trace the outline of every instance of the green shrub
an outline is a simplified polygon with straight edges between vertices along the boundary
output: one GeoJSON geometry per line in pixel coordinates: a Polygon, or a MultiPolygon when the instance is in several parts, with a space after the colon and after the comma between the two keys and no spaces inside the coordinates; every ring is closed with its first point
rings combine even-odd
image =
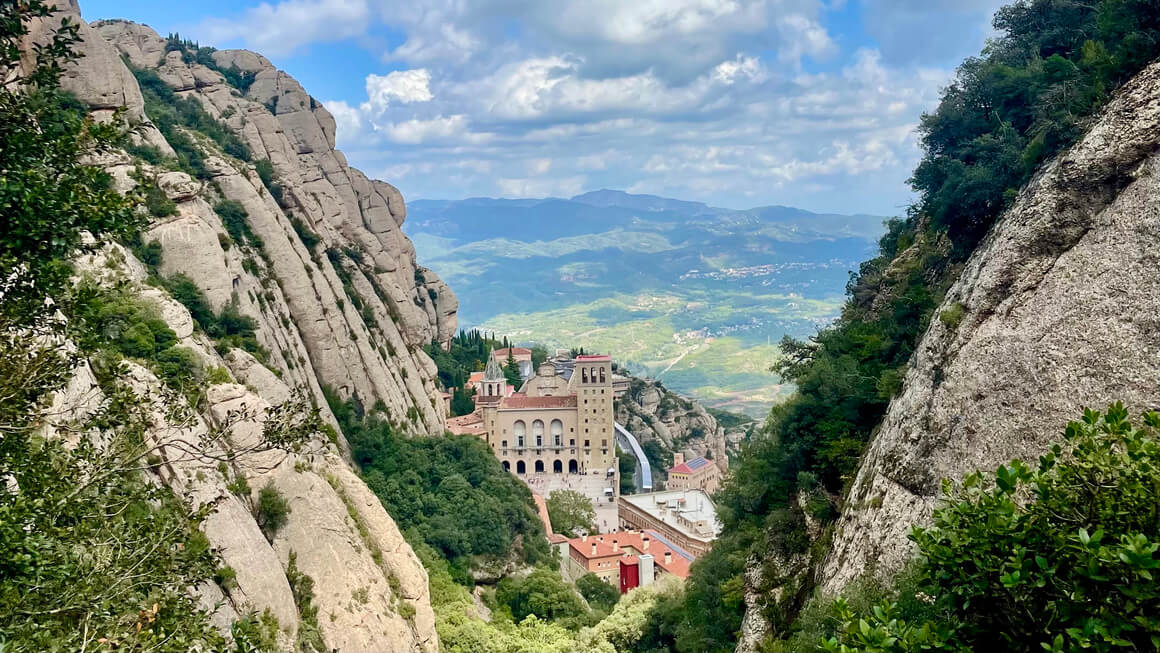
{"type": "Polygon", "coordinates": [[[253,244],[256,240],[247,221],[248,213],[240,202],[233,200],[224,200],[214,205],[214,210],[222,220],[223,224],[232,240],[239,243],[249,243],[253,244]]]}
{"type": "Polygon", "coordinates": [[[150,179],[144,186],[145,206],[153,217],[159,218],[178,214],[176,203],[168,197],[166,193],[160,188],[155,179],[150,179]]]}
{"type": "Polygon", "coordinates": [[[496,600],[508,608],[514,621],[518,623],[530,615],[553,621],[574,620],[585,617],[588,613],[576,591],[569,585],[563,581],[557,570],[541,568],[524,577],[505,577],[496,587],[496,600]]]}
{"type": "Polygon", "coordinates": [[[183,347],[170,347],[159,352],[155,355],[155,359],[159,376],[173,387],[186,387],[194,381],[199,374],[200,368],[197,355],[190,349],[183,347]]]}
{"type": "Polygon", "coordinates": [[[151,241],[133,250],[136,257],[154,273],[162,263],[163,249],[161,245],[158,241],[151,241]]]}
{"type": "Polygon", "coordinates": [[[289,552],[286,576],[299,611],[300,621],[298,633],[298,645],[300,650],[309,651],[323,651],[327,650],[318,622],[318,608],[314,605],[313,580],[310,576],[298,570],[296,562],[296,552],[289,552]]]}
{"type": "Polygon", "coordinates": [[[593,573],[587,573],[576,580],[576,586],[581,594],[593,608],[607,612],[611,612],[620,598],[619,589],[605,582],[593,573]]]}
{"type": "Polygon", "coordinates": [[[1137,427],[1121,404],[1114,404],[1104,414],[1086,410],[1082,421],[1068,424],[1064,441],[1043,455],[1035,468],[1015,459],[992,474],[970,474],[957,486],[947,486],[944,506],[936,510],[931,528],[915,528],[912,534],[922,556],[922,589],[946,617],[926,621],[901,619],[897,604],[888,601],[861,615],[845,608],[841,632],[827,642],[827,651],[934,651],[998,650],[1019,652],[1153,650],[1160,641],[1160,587],[1155,577],[1160,571],[1160,413],[1146,413],[1137,427]]]}
{"type": "Polygon", "coordinates": [[[220,366],[215,366],[207,371],[204,381],[210,385],[232,383],[233,381],[227,369],[220,366]]]}
{"type": "Polygon", "coordinates": [[[259,526],[268,539],[272,540],[279,530],[286,525],[291,509],[281,492],[270,482],[260,490],[256,510],[256,518],[259,526]]]}
{"type": "Polygon", "coordinates": [[[237,653],[264,653],[277,650],[278,646],[277,636],[279,629],[279,624],[277,619],[267,607],[260,615],[256,612],[251,612],[244,617],[235,621],[231,626],[231,633],[233,637],[237,653]]]}
{"type": "Polygon", "coordinates": [[[939,313],[939,319],[941,323],[951,329],[957,328],[964,317],[966,308],[961,302],[956,302],[948,308],[939,313]]]}

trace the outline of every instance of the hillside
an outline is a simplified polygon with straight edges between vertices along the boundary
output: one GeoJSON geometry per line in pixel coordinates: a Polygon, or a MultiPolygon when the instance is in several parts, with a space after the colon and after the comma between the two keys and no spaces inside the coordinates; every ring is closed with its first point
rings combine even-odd
{"type": "Polygon", "coordinates": [[[5,326],[0,361],[3,370],[4,473],[12,491],[4,493],[5,621],[0,639],[20,650],[76,649],[107,648],[237,650],[438,650],[426,570],[387,511],[351,466],[349,446],[326,402],[330,394],[404,433],[441,433],[445,410],[424,345],[447,341],[455,329],[456,298],[435,274],[415,264],[413,245],[398,231],[406,212],[398,190],[348,167],[334,145],[334,119],[293,80],[254,52],[204,49],[123,20],[85,25],[74,2],[55,15],[36,4],[5,7],[4,42],[28,54],[18,62],[5,49],[4,166],[23,166],[5,187],[6,225],[2,253],[6,276],[0,319],[5,326]]]}
{"type": "Polygon", "coordinates": [[[424,264],[440,272],[459,291],[461,324],[509,336],[517,342],[536,342],[552,347],[583,346],[592,350],[613,352],[631,373],[662,379],[673,390],[696,398],[707,406],[760,416],[789,390],[767,369],[778,356],[777,342],[786,334],[803,337],[836,318],[849,270],[872,251],[872,244],[882,232],[882,217],[822,215],[787,207],[763,207],[742,211],[717,208],[693,202],[604,190],[565,199],[525,200],[470,199],[459,201],[413,201],[405,229],[418,245],[424,264]]]}
{"type": "MultiPolygon", "coordinates": [[[[1147,490],[1107,514],[1056,484],[1139,473],[1134,463],[1097,452],[1129,449],[1146,467],[1154,449],[1154,431],[1134,431],[1126,418],[1157,406],[1153,308],[1158,290],[1153,268],[1157,239],[1154,177],[1160,83],[1155,65],[1160,19],[1153,5],[1112,1],[1086,4],[1031,0],[1004,7],[995,16],[996,37],[979,57],[968,59],[920,126],[924,155],[910,182],[920,196],[905,219],[892,221],[875,257],[859,266],[838,321],[807,340],[786,342],[777,370],[798,389],[771,412],[763,430],[731,465],[732,475],[718,496],[726,530],[710,555],[695,564],[683,606],[658,619],[666,645],[679,651],[828,650],[1078,650],[1092,645],[1118,651],[1155,637],[1155,626],[1130,616],[1157,605],[1145,577],[1061,565],[1064,548],[1097,530],[1150,543],[1158,535],[1146,519],[1157,503],[1147,490]],[[1042,554],[1027,568],[1013,561],[1030,542],[1042,554]],[[1101,628],[1121,629],[1123,639],[1099,641],[1088,633],[1101,628]]],[[[1139,564],[1155,565],[1155,547],[1148,543],[1139,564]]],[[[1143,421],[1154,426],[1158,416],[1145,412],[1143,421]]]]}

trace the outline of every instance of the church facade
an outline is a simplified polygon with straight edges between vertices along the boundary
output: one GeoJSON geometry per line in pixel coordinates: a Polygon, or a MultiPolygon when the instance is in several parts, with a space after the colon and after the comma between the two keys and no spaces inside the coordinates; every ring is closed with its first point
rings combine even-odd
{"type": "Polygon", "coordinates": [[[534,376],[526,381],[519,392],[511,392],[495,359],[489,361],[476,396],[476,410],[473,414],[448,420],[448,428],[454,433],[475,435],[484,439],[507,470],[520,477],[548,474],[568,474],[605,475],[616,470],[612,363],[610,355],[582,355],[572,359],[569,378],[559,374],[551,361],[541,365],[534,376]]]}

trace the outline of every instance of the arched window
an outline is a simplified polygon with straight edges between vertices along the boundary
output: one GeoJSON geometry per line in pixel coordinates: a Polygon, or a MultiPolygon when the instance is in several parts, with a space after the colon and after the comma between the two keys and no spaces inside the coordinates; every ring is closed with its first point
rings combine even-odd
{"type": "Polygon", "coordinates": [[[574,459],[569,460],[569,465],[568,469],[569,473],[578,473],[578,462],[574,459]]]}
{"type": "Polygon", "coordinates": [[[542,421],[537,419],[533,423],[533,434],[535,441],[535,446],[538,448],[543,446],[544,424],[542,421]]]}
{"type": "Polygon", "coordinates": [[[588,368],[582,368],[582,383],[588,383],[589,381],[588,368]]]}
{"type": "Polygon", "coordinates": [[[503,461],[502,464],[505,471],[506,472],[510,472],[510,462],[508,461],[503,461]]]}
{"type": "Polygon", "coordinates": [[[562,446],[562,440],[563,426],[562,421],[557,419],[552,421],[550,427],[553,445],[557,447],[562,446]]]}
{"type": "Polygon", "coordinates": [[[516,467],[518,475],[522,475],[526,474],[526,466],[524,461],[517,461],[517,467],[516,467]]]}
{"type": "Polygon", "coordinates": [[[535,463],[535,473],[543,473],[545,469],[543,461],[537,460],[535,463]]]}
{"type": "Polygon", "coordinates": [[[526,424],[521,420],[515,422],[514,427],[514,432],[516,436],[516,447],[521,449],[525,447],[526,424]]]}
{"type": "Polygon", "coordinates": [[[600,368],[599,375],[599,379],[602,384],[606,382],[605,370],[604,368],[600,368]]]}
{"type": "Polygon", "coordinates": [[[553,463],[553,473],[561,473],[563,468],[562,461],[557,459],[553,463]]]}

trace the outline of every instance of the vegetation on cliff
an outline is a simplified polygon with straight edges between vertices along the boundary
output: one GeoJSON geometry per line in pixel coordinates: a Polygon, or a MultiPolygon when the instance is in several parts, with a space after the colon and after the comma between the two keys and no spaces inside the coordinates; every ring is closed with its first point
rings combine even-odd
{"type": "Polygon", "coordinates": [[[521,563],[534,564],[550,557],[544,531],[527,486],[504,470],[487,444],[471,436],[410,437],[396,433],[376,412],[360,416],[353,401],[341,402],[333,392],[326,390],[330,406],[350,444],[352,456],[361,469],[368,487],[377,495],[412,544],[424,543],[449,563],[448,569],[457,582],[469,586],[473,584],[471,572],[486,559],[512,559],[521,563]]]}
{"type": "Polygon", "coordinates": [[[1136,425],[1119,403],[1102,414],[1091,410],[1067,427],[1064,439],[1032,466],[1015,459],[992,474],[971,474],[959,485],[946,488],[945,505],[935,511],[933,525],[911,532],[920,552],[917,592],[896,595],[858,614],[840,599],[833,607],[840,624],[833,636],[823,640],[820,649],[845,653],[998,650],[1021,652],[1091,650],[1152,650],[1160,645],[1160,554],[1160,413],[1145,413],[1136,425]],[[916,598],[929,606],[921,613],[899,608],[899,601],[914,603],[916,598]]]}
{"type": "Polygon", "coordinates": [[[782,345],[786,355],[775,370],[798,387],[795,396],[772,411],[762,432],[732,465],[732,476],[718,497],[725,532],[711,554],[694,565],[683,612],[669,644],[681,651],[731,651],[741,624],[744,568],[751,555],[766,562],[759,592],[766,597],[778,585],[780,600],[768,600],[762,610],[776,632],[784,632],[811,588],[806,575],[787,575],[777,568],[779,561],[824,554],[824,538],[813,542],[805,533],[806,517],[829,521],[867,443],[899,385],[906,365],[933,312],[964,261],[1019,190],[1043,163],[1075,141],[1117,87],[1160,53],[1160,14],[1152,1],[1122,0],[1076,3],[1057,0],[1021,0],[998,11],[994,24],[999,33],[980,56],[966,60],[935,110],[923,118],[921,129],[924,156],[910,181],[920,196],[907,218],[890,222],[878,256],[863,264],[847,286],[848,300],[837,322],[807,341],[787,339],[782,345]]]}
{"type": "MultiPolygon", "coordinates": [[[[141,196],[117,194],[106,171],[85,162],[125,142],[119,123],[97,124],[58,84],[64,66],[77,57],[78,25],[65,18],[49,42],[35,49],[35,68],[22,74],[20,42],[32,19],[49,19],[53,10],[38,0],[0,4],[0,160],[0,198],[5,224],[0,241],[0,358],[0,473],[6,488],[0,495],[0,646],[6,650],[155,650],[226,649],[226,643],[188,589],[214,579],[217,561],[198,526],[212,506],[195,509],[148,475],[167,439],[149,433],[154,424],[149,401],[128,379],[127,358],[154,370],[164,383],[160,391],[175,420],[189,417],[190,403],[181,397],[198,371],[153,307],[116,289],[101,289],[87,282],[71,287],[72,257],[88,248],[85,232],[97,239],[132,239],[146,218],[141,196]],[[45,415],[52,398],[88,360],[96,386],[83,389],[98,400],[90,413],[54,433],[60,415],[45,415]]],[[[272,420],[255,449],[292,448],[311,433],[312,420],[272,420]]],[[[223,431],[213,431],[187,454],[200,455],[222,443],[223,431]]],[[[245,452],[221,453],[223,462],[245,452]]]]}

